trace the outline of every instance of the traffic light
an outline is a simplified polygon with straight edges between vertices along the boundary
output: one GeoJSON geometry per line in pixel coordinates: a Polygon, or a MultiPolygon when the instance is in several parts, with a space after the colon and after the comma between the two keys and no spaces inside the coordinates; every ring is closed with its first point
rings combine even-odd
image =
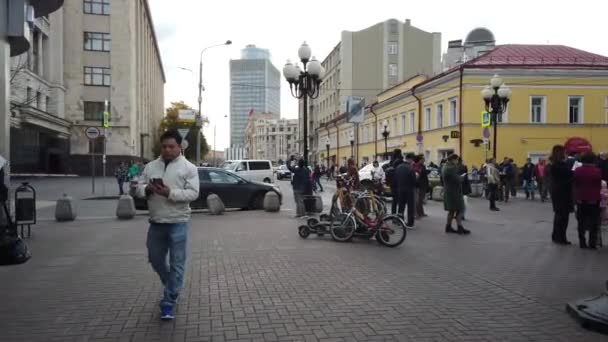
{"type": "Polygon", "coordinates": [[[103,120],[102,124],[103,128],[109,128],[110,115],[108,111],[104,111],[103,114],[103,120]]]}

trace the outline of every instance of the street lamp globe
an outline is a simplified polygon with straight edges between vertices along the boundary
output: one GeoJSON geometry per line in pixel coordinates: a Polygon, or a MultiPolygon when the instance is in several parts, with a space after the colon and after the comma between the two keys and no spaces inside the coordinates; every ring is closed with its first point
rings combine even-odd
{"type": "Polygon", "coordinates": [[[329,147],[330,145],[330,140],[328,136],[325,141],[326,142],[326,146],[329,147]]]}
{"type": "Polygon", "coordinates": [[[320,77],[322,69],[321,70],[322,67],[319,61],[313,56],[308,65],[308,71],[311,76],[318,79],[320,77]]]}
{"type": "Polygon", "coordinates": [[[295,74],[297,75],[296,78],[297,80],[297,76],[298,76],[302,73],[302,69],[300,68],[299,64],[296,63],[295,66],[295,74]]]}
{"type": "Polygon", "coordinates": [[[490,83],[492,87],[492,88],[496,89],[500,87],[503,83],[503,81],[501,77],[500,78],[498,74],[496,74],[491,78],[490,83]]]}
{"type": "Polygon", "coordinates": [[[388,127],[388,120],[384,120],[383,122],[384,132],[389,132],[388,127]]]}
{"type": "Polygon", "coordinates": [[[321,70],[319,75],[319,79],[323,80],[325,77],[326,72],[325,68],[321,65],[321,70]]]}
{"type": "Polygon", "coordinates": [[[482,89],[481,94],[482,98],[487,101],[489,101],[492,97],[493,93],[492,89],[488,86],[486,86],[482,89]]]}
{"type": "Polygon", "coordinates": [[[505,99],[510,99],[511,93],[511,89],[505,85],[503,84],[498,90],[498,94],[500,98],[505,99]]]}
{"type": "Polygon", "coordinates": [[[292,64],[290,60],[287,60],[287,62],[283,68],[283,74],[287,81],[291,83],[297,80],[298,73],[296,67],[292,64]]]}
{"type": "Polygon", "coordinates": [[[305,40],[298,51],[298,55],[300,59],[303,63],[307,63],[310,59],[312,51],[308,44],[307,44],[305,40]]]}

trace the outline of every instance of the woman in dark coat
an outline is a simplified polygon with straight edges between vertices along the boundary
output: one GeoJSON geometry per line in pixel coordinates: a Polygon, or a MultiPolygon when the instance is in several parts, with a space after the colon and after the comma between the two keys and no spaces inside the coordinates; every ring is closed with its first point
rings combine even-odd
{"type": "Polygon", "coordinates": [[[468,234],[471,232],[462,226],[462,213],[464,209],[464,201],[462,189],[462,178],[459,173],[460,169],[458,163],[459,155],[451,154],[442,169],[442,174],[444,190],[444,209],[448,212],[447,217],[447,221],[445,231],[448,233],[468,234]],[[452,228],[451,224],[454,219],[456,220],[458,229],[456,230],[452,228]]]}
{"type": "Polygon", "coordinates": [[[554,145],[550,158],[551,162],[549,172],[551,183],[551,197],[554,214],[552,241],[557,244],[566,245],[572,244],[567,239],[566,234],[570,213],[574,211],[573,194],[573,174],[571,169],[566,162],[565,151],[564,147],[560,145],[554,145]]]}

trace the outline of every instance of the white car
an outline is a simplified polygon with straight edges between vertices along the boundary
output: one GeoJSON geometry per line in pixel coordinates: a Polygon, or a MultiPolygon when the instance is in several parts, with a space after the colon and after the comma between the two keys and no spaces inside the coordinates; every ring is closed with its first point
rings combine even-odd
{"type": "MultiPolygon", "coordinates": [[[[359,170],[359,177],[360,181],[367,180],[371,180],[372,178],[371,172],[373,168],[373,164],[371,163],[370,163],[359,170]]],[[[389,161],[384,161],[379,163],[380,168],[381,167],[385,166],[384,165],[389,163],[389,161]]]]}
{"type": "Polygon", "coordinates": [[[267,160],[229,160],[222,165],[222,169],[232,172],[249,181],[268,183],[274,183],[274,170],[271,161],[267,160]]]}

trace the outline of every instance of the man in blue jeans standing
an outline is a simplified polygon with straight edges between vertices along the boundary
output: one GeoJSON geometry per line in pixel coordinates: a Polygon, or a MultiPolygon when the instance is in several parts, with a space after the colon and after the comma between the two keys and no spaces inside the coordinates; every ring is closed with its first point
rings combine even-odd
{"type": "Polygon", "coordinates": [[[181,154],[181,136],[176,130],[171,130],[164,133],[160,139],[162,147],[161,156],[157,159],[147,164],[140,178],[139,182],[133,189],[135,195],[147,199],[150,225],[147,237],[148,259],[164,286],[164,294],[160,304],[161,320],[172,320],[174,316],[174,310],[184,278],[186,259],[186,252],[188,229],[191,214],[190,203],[198,198],[199,190],[198,169],[181,154]]]}

